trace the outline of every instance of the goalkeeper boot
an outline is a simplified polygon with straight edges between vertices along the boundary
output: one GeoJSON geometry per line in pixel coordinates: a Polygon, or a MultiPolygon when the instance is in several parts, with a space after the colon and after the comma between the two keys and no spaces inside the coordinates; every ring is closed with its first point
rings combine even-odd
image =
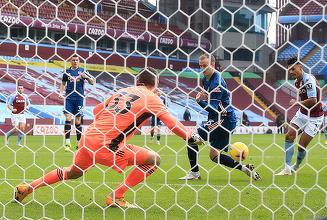
{"type": "Polygon", "coordinates": [[[196,180],[201,179],[200,174],[200,172],[196,172],[190,171],[192,172],[188,172],[184,177],[179,178],[179,180],[196,180]]]}
{"type": "Polygon", "coordinates": [[[111,196],[107,196],[106,198],[106,202],[107,206],[112,207],[116,207],[125,208],[123,209],[128,208],[137,208],[137,206],[129,203],[129,202],[124,199],[124,197],[120,198],[116,198],[113,200],[111,196]]]}
{"type": "Polygon", "coordinates": [[[242,171],[246,174],[253,179],[257,181],[257,180],[261,180],[261,178],[259,174],[260,173],[257,173],[254,169],[254,165],[252,164],[248,164],[244,166],[242,166],[242,171]]]}
{"type": "Polygon", "coordinates": [[[22,202],[22,201],[26,196],[32,192],[32,188],[27,184],[21,184],[17,186],[15,192],[15,200],[18,202],[22,202]]]}

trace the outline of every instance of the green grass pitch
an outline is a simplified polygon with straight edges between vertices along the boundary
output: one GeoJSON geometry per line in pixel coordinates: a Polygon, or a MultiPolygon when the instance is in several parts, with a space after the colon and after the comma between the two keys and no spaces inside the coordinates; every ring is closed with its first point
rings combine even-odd
{"type": "MultiPolygon", "coordinates": [[[[0,218],[16,219],[21,218],[39,219],[43,218],[60,219],[64,218],[69,219],[170,219],[255,219],[313,219],[327,215],[327,148],[322,135],[315,138],[309,147],[309,153],[302,167],[296,175],[276,177],[272,174],[283,167],[283,135],[233,135],[232,142],[241,141],[249,145],[250,151],[250,157],[243,163],[255,163],[263,181],[254,182],[245,175],[237,170],[230,170],[211,162],[208,155],[210,149],[206,146],[202,146],[200,152],[201,180],[187,182],[178,180],[189,167],[185,145],[184,141],[175,136],[162,136],[162,145],[149,144],[149,137],[136,136],[129,142],[142,146],[146,144],[152,149],[158,152],[161,156],[161,167],[142,184],[126,194],[126,199],[131,202],[135,201],[141,208],[124,210],[105,207],[105,196],[111,192],[125,176],[103,166],[98,166],[87,172],[84,177],[77,180],[62,182],[51,187],[44,187],[37,190],[33,195],[28,195],[23,205],[12,202],[14,187],[19,183],[37,178],[58,166],[62,167],[70,165],[73,154],[64,152],[62,137],[46,136],[26,136],[26,147],[18,147],[14,145],[17,137],[12,137],[9,147],[0,146],[0,218]]],[[[2,146],[3,136],[0,140],[2,146]]]]}

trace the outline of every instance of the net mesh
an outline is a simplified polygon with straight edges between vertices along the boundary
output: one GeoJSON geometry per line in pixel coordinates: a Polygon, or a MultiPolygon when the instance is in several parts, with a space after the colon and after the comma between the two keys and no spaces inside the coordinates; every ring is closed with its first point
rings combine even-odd
{"type": "Polygon", "coordinates": [[[0,217],[6,219],[55,219],[59,218],[72,219],[156,219],[312,219],[327,216],[327,187],[326,142],[323,133],[326,128],[326,121],[307,149],[307,156],[298,172],[290,176],[275,176],[284,166],[284,133],[299,106],[289,106],[289,101],[299,94],[288,74],[286,60],[295,56],[299,58],[305,71],[314,75],[321,87],[320,98],[326,104],[326,55],[326,0],[267,1],[262,0],[194,1],[157,1],[156,6],[147,1],[115,0],[0,0],[0,131],[2,143],[0,149],[0,217]],[[72,122],[71,142],[73,147],[65,153],[64,125],[65,121],[63,113],[64,100],[58,97],[64,70],[69,68],[72,55],[79,54],[80,66],[86,69],[96,84],[85,84],[85,101],[83,109],[84,131],[93,119],[93,108],[121,88],[135,85],[135,76],[143,67],[153,67],[159,72],[159,88],[171,113],[181,121],[185,120],[184,114],[186,107],[189,111],[191,120],[184,123],[189,130],[196,131],[196,124],[207,120],[207,114],[195,101],[196,94],[201,88],[201,71],[198,64],[198,58],[203,52],[216,56],[216,66],[225,80],[231,93],[232,105],[236,112],[238,123],[229,143],[240,141],[246,144],[250,151],[249,158],[241,163],[253,163],[263,179],[257,182],[235,169],[230,169],[212,162],[208,155],[210,148],[209,144],[199,147],[199,160],[201,179],[192,181],[177,180],[189,171],[185,141],[172,134],[163,124],[156,131],[152,140],[149,136],[151,128],[149,121],[130,142],[157,152],[161,157],[161,165],[153,175],[127,192],[126,199],[136,205],[137,209],[113,209],[106,206],[105,199],[133,168],[126,168],[121,176],[110,168],[97,164],[80,179],[64,181],[38,189],[21,203],[12,203],[15,187],[22,182],[30,182],[56,168],[70,166],[75,149],[75,128],[72,122]],[[23,134],[22,142],[16,145],[16,135],[6,138],[14,130],[12,116],[6,105],[9,96],[15,92],[17,85],[22,85],[32,104],[25,114],[27,120],[25,128],[19,127],[18,131],[23,134]],[[157,138],[157,133],[161,133],[161,139],[157,138]]]}

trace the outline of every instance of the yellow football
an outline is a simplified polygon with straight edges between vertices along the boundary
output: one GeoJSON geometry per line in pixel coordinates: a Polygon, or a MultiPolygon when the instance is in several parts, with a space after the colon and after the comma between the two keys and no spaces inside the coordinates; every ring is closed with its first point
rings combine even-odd
{"type": "Polygon", "coordinates": [[[235,160],[240,161],[246,160],[249,155],[249,149],[246,144],[245,144],[241,142],[237,142],[233,144],[232,144],[229,150],[229,153],[231,157],[235,160]]]}

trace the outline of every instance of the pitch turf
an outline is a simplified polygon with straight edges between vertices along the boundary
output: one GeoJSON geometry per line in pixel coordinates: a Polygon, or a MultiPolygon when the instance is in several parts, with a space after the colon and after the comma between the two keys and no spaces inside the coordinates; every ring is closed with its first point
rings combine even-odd
{"type": "MultiPolygon", "coordinates": [[[[184,142],[175,136],[162,137],[162,146],[147,143],[149,147],[161,154],[161,164],[160,169],[132,192],[128,192],[126,196],[127,200],[136,202],[140,209],[126,210],[105,207],[105,196],[122,180],[123,176],[105,167],[101,166],[92,169],[81,179],[57,184],[52,187],[46,187],[41,188],[25,199],[24,205],[12,202],[14,187],[19,183],[40,177],[44,171],[48,172],[58,166],[69,166],[72,159],[72,153],[64,152],[62,137],[46,137],[28,136],[26,140],[26,147],[18,147],[14,145],[16,137],[12,138],[9,147],[0,147],[0,217],[9,219],[28,218],[34,219],[45,218],[59,219],[65,217],[69,219],[134,219],[213,219],[311,219],[327,215],[326,203],[327,199],[327,147],[323,143],[323,136],[316,137],[310,146],[306,161],[297,175],[276,177],[272,174],[281,169],[283,162],[283,135],[233,135],[233,142],[241,141],[249,145],[250,151],[250,156],[245,163],[255,163],[263,180],[255,183],[244,174],[236,170],[232,171],[216,165],[209,160],[208,154],[209,150],[207,146],[201,147],[200,160],[202,180],[196,181],[179,181],[178,178],[184,175],[189,166],[184,142]]],[[[135,136],[130,142],[141,146],[145,144],[145,136],[135,136]]]]}

